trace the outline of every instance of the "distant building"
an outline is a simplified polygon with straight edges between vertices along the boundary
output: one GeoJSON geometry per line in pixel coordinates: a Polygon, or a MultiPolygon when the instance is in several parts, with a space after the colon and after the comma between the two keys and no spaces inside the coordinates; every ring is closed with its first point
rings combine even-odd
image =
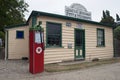
{"type": "Polygon", "coordinates": [[[91,20],[91,12],[87,11],[87,10],[83,5],[76,3],[74,3],[70,6],[65,6],[65,15],[71,17],[82,19],[89,20],[91,20]]]}

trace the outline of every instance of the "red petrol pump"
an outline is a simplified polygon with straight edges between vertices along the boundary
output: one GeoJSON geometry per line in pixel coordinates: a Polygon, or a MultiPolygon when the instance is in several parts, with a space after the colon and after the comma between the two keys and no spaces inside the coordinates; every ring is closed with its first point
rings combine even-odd
{"type": "Polygon", "coordinates": [[[39,25],[38,25],[34,27],[30,28],[29,35],[29,53],[30,51],[29,58],[29,72],[33,73],[31,74],[40,73],[44,71],[44,35],[42,27],[40,26],[41,24],[39,21],[39,25]]]}

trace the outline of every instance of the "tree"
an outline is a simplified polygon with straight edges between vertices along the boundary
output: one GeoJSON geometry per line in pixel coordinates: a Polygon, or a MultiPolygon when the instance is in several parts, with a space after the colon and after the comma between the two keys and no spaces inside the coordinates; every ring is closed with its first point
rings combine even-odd
{"type": "Polygon", "coordinates": [[[106,18],[106,15],[104,11],[103,12],[103,17],[106,18]]]}
{"type": "Polygon", "coordinates": [[[106,16],[109,17],[110,17],[110,13],[107,9],[106,11],[106,16]]]}
{"type": "Polygon", "coordinates": [[[116,21],[120,21],[120,18],[118,14],[116,14],[116,21]]]}
{"type": "Polygon", "coordinates": [[[4,40],[5,40],[5,36],[4,32],[0,31],[0,38],[4,40]]]}
{"type": "Polygon", "coordinates": [[[3,48],[5,45],[5,35],[3,31],[0,31],[0,39],[2,39],[3,48]]]}
{"type": "Polygon", "coordinates": [[[25,21],[24,16],[24,12],[28,12],[27,7],[28,9],[28,4],[23,1],[25,0],[0,0],[0,31],[4,31],[3,27],[4,29],[4,25],[5,26],[17,24],[22,23],[25,21]]]}
{"type": "Polygon", "coordinates": [[[119,26],[115,28],[114,31],[114,37],[119,40],[120,40],[120,26],[119,26]]]}
{"type": "Polygon", "coordinates": [[[0,0],[0,38],[2,38],[3,42],[5,37],[4,32],[4,27],[7,26],[11,25],[18,24],[25,22],[24,16],[24,12],[28,12],[27,7],[28,9],[28,4],[23,1],[25,0],[0,0]]]}
{"type": "Polygon", "coordinates": [[[114,19],[111,15],[110,17],[110,13],[107,9],[106,11],[103,11],[103,16],[101,21],[99,22],[102,23],[110,25],[114,25],[115,24],[114,19]]]}

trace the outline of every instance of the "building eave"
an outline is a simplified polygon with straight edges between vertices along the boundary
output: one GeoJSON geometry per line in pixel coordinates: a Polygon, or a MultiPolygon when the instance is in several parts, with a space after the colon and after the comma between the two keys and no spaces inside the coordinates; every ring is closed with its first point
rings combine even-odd
{"type": "Polygon", "coordinates": [[[34,16],[46,16],[51,17],[58,18],[62,19],[75,21],[88,23],[91,24],[99,25],[108,27],[112,27],[112,28],[115,26],[111,25],[105,24],[98,22],[87,20],[75,18],[62,15],[61,15],[50,13],[38,11],[32,11],[32,12],[29,17],[27,21],[26,22],[26,23],[14,25],[7,26],[3,29],[9,29],[18,27],[27,26],[28,26],[30,18],[34,16]]]}
{"type": "Polygon", "coordinates": [[[5,28],[3,29],[7,30],[8,29],[21,27],[28,26],[28,24],[26,23],[22,23],[24,24],[19,24],[15,25],[5,26],[5,28]]]}
{"type": "Polygon", "coordinates": [[[62,15],[55,14],[51,13],[49,13],[38,11],[32,11],[32,12],[27,21],[27,23],[28,23],[31,17],[34,16],[45,16],[57,18],[68,20],[70,20],[82,22],[93,24],[98,25],[110,27],[115,27],[112,25],[104,24],[102,23],[93,21],[81,19],[70,17],[62,15]]]}

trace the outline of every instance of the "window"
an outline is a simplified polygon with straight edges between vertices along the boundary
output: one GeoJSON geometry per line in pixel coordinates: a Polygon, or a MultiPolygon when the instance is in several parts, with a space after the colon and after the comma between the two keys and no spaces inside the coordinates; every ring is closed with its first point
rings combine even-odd
{"type": "Polygon", "coordinates": [[[104,29],[101,29],[97,28],[97,46],[105,46],[105,40],[104,33],[104,29]]]}
{"type": "Polygon", "coordinates": [[[19,39],[23,39],[24,37],[24,31],[16,31],[16,38],[19,39]]]}
{"type": "Polygon", "coordinates": [[[60,48],[61,44],[61,24],[48,22],[47,25],[47,40],[46,44],[47,42],[47,47],[52,46],[52,47],[57,46],[59,46],[60,48]]]}

